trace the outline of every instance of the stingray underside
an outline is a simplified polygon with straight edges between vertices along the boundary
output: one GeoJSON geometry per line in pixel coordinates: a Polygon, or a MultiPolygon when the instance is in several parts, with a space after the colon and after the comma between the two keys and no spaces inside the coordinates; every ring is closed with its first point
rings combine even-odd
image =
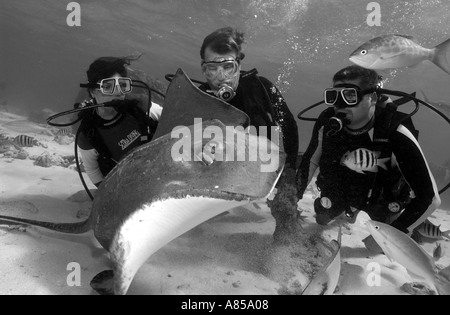
{"type": "MultiPolygon", "coordinates": [[[[191,116],[193,124],[187,126],[168,119],[165,123],[171,125],[174,129],[169,129],[163,125],[158,127],[170,132],[133,151],[119,163],[105,179],[97,193],[93,207],[97,221],[94,228],[94,233],[101,244],[110,251],[114,266],[114,293],[121,294],[126,292],[135,274],[142,264],[157,250],[175,238],[205,221],[223,212],[238,206],[265,198],[271,193],[283,169],[285,156],[278,146],[265,137],[253,135],[245,132],[242,124],[246,124],[248,117],[242,112],[223,102],[217,103],[215,98],[204,93],[191,105],[200,117],[191,116]],[[216,113],[217,119],[204,119],[201,108],[208,107],[208,113],[212,113],[216,104],[221,108],[216,113]],[[229,120],[234,115],[238,123],[229,120]]],[[[191,111],[189,107],[179,107],[175,110],[191,111]]],[[[165,105],[164,112],[171,108],[171,104],[165,105]]],[[[188,83],[184,88],[193,89],[188,83]]],[[[176,89],[177,95],[183,95],[176,89]]],[[[177,82],[176,77],[171,85],[177,82]]],[[[179,73],[182,78],[185,74],[179,73]]]]}

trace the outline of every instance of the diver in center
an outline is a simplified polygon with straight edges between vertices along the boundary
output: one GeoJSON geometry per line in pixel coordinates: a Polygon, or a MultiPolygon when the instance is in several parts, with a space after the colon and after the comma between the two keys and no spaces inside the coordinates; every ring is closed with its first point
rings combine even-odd
{"type": "MultiPolygon", "coordinates": [[[[260,127],[266,127],[269,132],[271,126],[277,126],[281,128],[282,137],[280,141],[287,156],[284,170],[277,187],[278,192],[271,206],[272,213],[277,220],[277,229],[273,237],[277,238],[278,231],[290,229],[285,224],[292,224],[294,218],[297,214],[297,199],[295,187],[295,181],[296,163],[299,145],[297,124],[282,95],[275,85],[264,77],[259,76],[256,68],[247,72],[241,71],[241,63],[245,56],[240,45],[244,42],[244,34],[231,27],[226,27],[217,30],[208,35],[204,40],[200,51],[202,72],[207,82],[199,86],[201,90],[217,97],[244,112],[249,116],[251,125],[258,131],[260,127]]],[[[267,138],[271,139],[272,134],[268,133],[267,138]]]]}
{"type": "MultiPolygon", "coordinates": [[[[317,224],[326,225],[343,213],[351,219],[361,210],[365,211],[372,219],[390,224],[408,235],[439,207],[440,201],[437,187],[417,138],[417,132],[406,114],[393,110],[392,103],[385,95],[379,95],[376,89],[382,85],[381,78],[376,71],[356,66],[350,66],[335,73],[333,80],[333,87],[324,91],[324,101],[329,107],[321,113],[314,127],[311,141],[304,155],[297,174],[298,196],[303,199],[304,191],[313,178],[317,175],[316,185],[321,194],[314,203],[317,224]]],[[[378,247],[370,237],[364,241],[369,249],[378,247]]]]}

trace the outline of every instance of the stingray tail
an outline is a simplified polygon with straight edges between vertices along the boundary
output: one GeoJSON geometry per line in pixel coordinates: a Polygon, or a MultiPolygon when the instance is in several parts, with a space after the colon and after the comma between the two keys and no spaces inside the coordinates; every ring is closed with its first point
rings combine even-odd
{"type": "Polygon", "coordinates": [[[91,228],[90,223],[90,218],[84,221],[73,223],[56,223],[40,221],[32,220],[28,219],[11,217],[7,216],[0,215],[0,223],[3,224],[8,225],[8,223],[15,224],[20,223],[25,224],[42,227],[50,230],[63,233],[76,234],[80,234],[88,232],[91,228]]]}
{"type": "Polygon", "coordinates": [[[450,74],[450,68],[446,55],[449,52],[450,48],[450,39],[435,47],[435,53],[432,59],[432,62],[449,74],[450,74]]]}

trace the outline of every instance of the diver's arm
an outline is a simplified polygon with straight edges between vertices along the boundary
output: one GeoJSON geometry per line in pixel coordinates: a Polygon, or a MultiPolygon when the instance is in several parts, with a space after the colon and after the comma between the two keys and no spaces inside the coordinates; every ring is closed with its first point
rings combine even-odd
{"type": "Polygon", "coordinates": [[[402,213],[391,225],[406,233],[410,232],[432,214],[440,204],[440,199],[434,178],[429,168],[425,157],[419,144],[410,131],[401,124],[396,131],[392,134],[391,139],[392,150],[402,174],[413,191],[415,196],[402,213]]]}
{"type": "Polygon", "coordinates": [[[156,103],[152,103],[152,105],[150,109],[150,118],[151,118],[155,121],[159,121],[159,120],[161,116],[163,107],[156,103]]]}
{"type": "Polygon", "coordinates": [[[284,150],[287,155],[286,160],[286,164],[295,169],[299,146],[298,128],[294,117],[284,99],[280,91],[270,81],[263,77],[259,77],[264,86],[269,96],[273,109],[273,118],[279,127],[280,125],[283,136],[283,140],[284,150]]]}
{"type": "Polygon", "coordinates": [[[324,128],[317,122],[316,122],[309,145],[306,151],[303,155],[301,163],[297,172],[297,190],[299,199],[302,199],[304,192],[311,181],[313,177],[315,172],[319,166],[319,162],[322,154],[323,130],[324,128]]]}
{"type": "Polygon", "coordinates": [[[93,184],[98,187],[102,181],[103,181],[104,177],[100,169],[98,162],[98,158],[99,154],[98,154],[97,150],[93,149],[84,150],[84,149],[79,148],[85,170],[88,176],[93,184]]]}

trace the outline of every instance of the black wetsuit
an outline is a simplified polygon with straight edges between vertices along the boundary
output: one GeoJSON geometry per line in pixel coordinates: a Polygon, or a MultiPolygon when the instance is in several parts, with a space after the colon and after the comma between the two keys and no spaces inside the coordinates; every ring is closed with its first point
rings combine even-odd
{"type": "Polygon", "coordinates": [[[157,125],[157,121],[146,115],[136,104],[128,102],[124,108],[110,121],[104,120],[93,111],[86,113],[80,126],[80,134],[78,142],[85,168],[91,180],[97,186],[119,161],[133,149],[151,140],[157,125]]]}
{"type": "Polygon", "coordinates": [[[410,130],[401,124],[386,135],[385,144],[378,141],[373,142],[373,133],[383,126],[384,113],[385,109],[377,107],[374,127],[362,134],[352,133],[344,129],[334,135],[330,130],[327,123],[334,110],[331,108],[324,111],[319,118],[314,127],[311,141],[308,148],[303,157],[297,176],[299,197],[301,198],[317,167],[320,171],[317,176],[317,185],[322,197],[326,197],[332,202],[332,218],[352,207],[361,210],[365,210],[374,219],[382,220],[378,208],[375,204],[384,198],[383,205],[385,213],[389,212],[387,204],[392,201],[388,198],[393,198],[390,190],[398,181],[392,181],[399,173],[408,187],[408,196],[401,196],[407,199],[404,210],[391,225],[405,232],[410,232],[428,217],[439,205],[440,201],[435,182],[419,144],[410,130]],[[391,165],[391,161],[386,163],[387,172],[380,166],[376,171],[358,170],[355,164],[353,170],[343,164],[343,157],[346,153],[355,151],[359,153],[384,152],[388,158],[395,158],[397,167],[391,165]],[[413,191],[414,197],[409,199],[409,189],[413,191]]]}
{"type": "MultiPolygon", "coordinates": [[[[240,78],[239,85],[236,91],[236,96],[227,103],[243,111],[249,116],[252,126],[259,127],[263,127],[280,126],[283,136],[283,144],[284,150],[287,155],[285,163],[295,169],[298,152],[298,129],[294,118],[279,90],[268,79],[258,76],[256,69],[251,71],[242,73],[240,78]]],[[[207,84],[203,84],[199,88],[204,91],[211,89],[207,84]]],[[[268,136],[270,140],[270,133],[268,136]]]]}

